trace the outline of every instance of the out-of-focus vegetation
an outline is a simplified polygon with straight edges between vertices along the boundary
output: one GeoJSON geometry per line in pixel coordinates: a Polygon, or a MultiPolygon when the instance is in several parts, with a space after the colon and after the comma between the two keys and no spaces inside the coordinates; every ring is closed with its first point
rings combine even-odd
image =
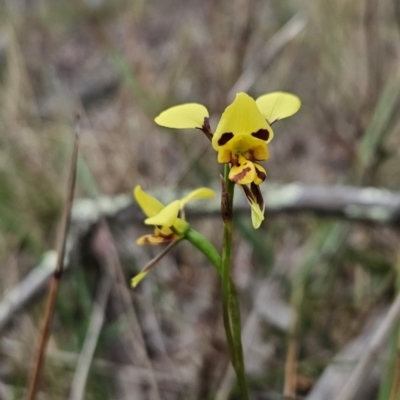
{"type": "MultiPolygon", "coordinates": [[[[183,188],[218,184],[217,164],[214,150],[199,132],[170,132],[154,125],[153,118],[166,106],[193,101],[204,104],[218,116],[231,100],[234,88],[256,96],[279,89],[297,94],[304,102],[300,113],[276,127],[267,165],[268,179],[283,182],[366,185],[400,190],[400,7],[397,0],[339,1],[335,0],[129,1],[116,0],[0,1],[0,294],[5,294],[38,265],[44,252],[55,247],[55,237],[62,206],[75,114],[82,117],[81,145],[76,196],[93,198],[130,192],[133,186],[183,188]]],[[[260,318],[247,353],[247,368],[253,399],[280,399],[282,394],[287,349],[297,348],[297,395],[307,395],[335,355],[362,331],[366,323],[389,303],[399,286],[399,235],[394,229],[320,219],[307,215],[268,217],[258,232],[250,230],[249,215],[238,220],[233,274],[240,291],[244,322],[253,313],[258,289],[272,284],[281,298],[298,312],[295,322],[285,329],[260,318]]],[[[85,399],[211,399],[221,387],[228,362],[221,319],[219,279],[200,254],[182,243],[127,297],[121,277],[111,290],[105,318],[86,386],[85,399]],[[143,369],[153,368],[152,379],[143,369]]],[[[104,269],[122,266],[126,288],[130,279],[157,250],[138,248],[134,240],[145,229],[138,225],[114,224],[90,232],[75,252],[77,261],[62,281],[40,399],[63,399],[69,396],[76,364],[92,318],[92,307],[104,269]]],[[[0,398],[22,399],[39,332],[44,303],[41,296],[25,312],[18,314],[0,335],[0,398]]],[[[381,388],[369,391],[370,399],[395,400],[396,360],[394,356],[381,360],[381,388]]],[[[213,217],[195,221],[194,225],[216,243],[221,243],[221,219],[213,217]]],[[[392,347],[381,354],[395,354],[399,331],[393,332],[392,347]]],[[[260,307],[268,310],[272,303],[266,302],[260,307]]]]}

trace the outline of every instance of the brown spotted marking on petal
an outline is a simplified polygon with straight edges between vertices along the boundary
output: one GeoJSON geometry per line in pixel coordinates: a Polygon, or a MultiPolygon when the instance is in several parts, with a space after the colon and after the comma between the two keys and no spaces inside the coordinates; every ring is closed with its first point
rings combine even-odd
{"type": "Polygon", "coordinates": [[[202,127],[198,127],[195,129],[198,129],[202,131],[211,142],[213,135],[211,128],[209,122],[209,118],[205,116],[202,127]]]}
{"type": "Polygon", "coordinates": [[[162,237],[163,239],[164,240],[160,243],[168,243],[172,242],[173,238],[173,235],[166,237],[162,237]]]}
{"type": "Polygon", "coordinates": [[[263,181],[265,180],[267,175],[262,171],[261,171],[256,168],[256,173],[258,178],[263,181]]]}
{"type": "Polygon", "coordinates": [[[258,131],[251,134],[254,137],[260,139],[264,141],[266,141],[268,140],[270,136],[270,132],[268,130],[264,129],[259,129],[258,131]]]}
{"type": "Polygon", "coordinates": [[[157,236],[162,238],[167,241],[171,240],[173,238],[174,234],[175,233],[167,234],[169,235],[163,234],[161,231],[156,234],[157,236]]]}
{"type": "Polygon", "coordinates": [[[250,202],[254,202],[255,200],[254,196],[252,192],[247,186],[248,185],[242,185],[242,187],[244,191],[245,195],[249,201],[250,202]]]}
{"type": "Polygon", "coordinates": [[[226,143],[230,141],[233,137],[234,136],[232,132],[226,132],[225,134],[224,132],[218,141],[218,145],[221,146],[225,145],[226,143]]]}
{"type": "Polygon", "coordinates": [[[254,155],[254,151],[253,149],[249,149],[244,155],[248,160],[253,162],[257,161],[257,160],[254,155]]]}
{"type": "Polygon", "coordinates": [[[239,159],[239,158],[236,154],[235,156],[231,155],[231,160],[230,162],[232,166],[240,166],[239,159]]]}
{"type": "Polygon", "coordinates": [[[207,117],[205,117],[203,122],[202,129],[208,131],[206,132],[210,132],[212,134],[210,125],[209,120],[209,118],[207,117]]]}
{"type": "Polygon", "coordinates": [[[235,175],[231,180],[235,183],[237,183],[245,177],[247,173],[251,171],[251,168],[249,167],[245,167],[240,173],[235,175]]]}
{"type": "Polygon", "coordinates": [[[258,185],[251,183],[251,190],[254,197],[261,210],[265,209],[264,208],[264,202],[262,194],[258,185]]]}

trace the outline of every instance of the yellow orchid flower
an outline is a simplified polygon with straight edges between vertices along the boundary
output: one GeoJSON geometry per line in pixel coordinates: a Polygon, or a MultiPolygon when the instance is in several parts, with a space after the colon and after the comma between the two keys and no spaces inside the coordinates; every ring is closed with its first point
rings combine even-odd
{"type": "Polygon", "coordinates": [[[211,198],[215,197],[214,191],[208,188],[201,188],[194,190],[180,200],[176,200],[165,206],[155,198],[142,190],[140,186],[136,186],[133,192],[135,199],[147,217],[144,222],[148,225],[153,225],[155,228],[153,234],[144,235],[137,240],[137,244],[154,244],[169,243],[184,235],[189,226],[187,222],[177,216],[187,203],[194,199],[205,198],[211,198]]]}
{"type": "Polygon", "coordinates": [[[267,160],[269,156],[267,144],[271,141],[274,135],[271,125],[277,121],[288,117],[294,114],[300,109],[301,103],[300,99],[293,94],[282,92],[275,92],[263,95],[255,100],[244,92],[237,94],[235,99],[225,110],[221,117],[214,134],[212,134],[209,124],[209,114],[206,108],[200,104],[194,103],[179,105],[166,110],[155,119],[156,124],[166,127],[180,129],[196,128],[202,130],[212,142],[212,146],[218,153],[218,162],[224,164],[231,164],[229,179],[233,182],[246,187],[244,190],[252,208],[252,218],[254,227],[259,227],[263,218],[264,207],[260,190],[257,186],[261,184],[266,178],[266,170],[256,162],[267,160]],[[250,185],[250,189],[244,185],[250,185]]]}
{"type": "Polygon", "coordinates": [[[154,233],[142,236],[137,240],[137,244],[152,244],[171,243],[168,247],[131,280],[132,287],[136,287],[145,277],[158,260],[162,258],[170,248],[180,240],[181,240],[185,233],[189,228],[189,224],[184,220],[178,216],[188,202],[195,199],[206,198],[211,198],[215,197],[215,192],[208,188],[200,188],[192,191],[180,200],[176,200],[165,206],[155,198],[142,190],[140,186],[136,186],[133,191],[133,194],[140,207],[148,218],[145,219],[145,224],[154,226],[154,233]]]}

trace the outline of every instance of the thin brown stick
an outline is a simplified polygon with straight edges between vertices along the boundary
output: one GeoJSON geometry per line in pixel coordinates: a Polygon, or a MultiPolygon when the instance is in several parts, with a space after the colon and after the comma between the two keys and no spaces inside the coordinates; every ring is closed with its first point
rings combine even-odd
{"type": "Polygon", "coordinates": [[[396,359],[395,364],[392,381],[392,385],[390,395],[390,400],[397,400],[400,396],[400,334],[398,334],[396,351],[397,351],[396,359]]]}
{"type": "Polygon", "coordinates": [[[74,192],[76,177],[76,171],[79,143],[79,121],[77,121],[74,138],[74,145],[70,164],[65,203],[64,204],[57,249],[57,260],[55,269],[51,281],[47,299],[43,328],[41,333],[39,345],[33,370],[30,376],[27,400],[34,400],[37,394],[40,377],[44,362],[44,356],[50,332],[50,330],[58,288],[63,271],[66,242],[67,234],[69,229],[74,192]]]}
{"type": "Polygon", "coordinates": [[[288,346],[287,355],[285,365],[285,372],[284,393],[285,399],[295,399],[296,395],[296,388],[297,368],[298,350],[298,346],[297,335],[291,335],[289,339],[288,346]]]}

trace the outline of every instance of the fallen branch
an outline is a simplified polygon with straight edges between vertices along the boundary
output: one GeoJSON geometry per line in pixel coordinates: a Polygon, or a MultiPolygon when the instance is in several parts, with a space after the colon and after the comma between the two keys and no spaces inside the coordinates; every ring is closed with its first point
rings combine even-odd
{"type": "MultiPolygon", "coordinates": [[[[400,228],[400,193],[376,188],[360,188],[348,186],[307,186],[296,183],[286,185],[270,183],[264,185],[263,192],[266,203],[266,214],[295,213],[312,213],[318,216],[334,217],[374,224],[386,225],[400,228]]],[[[143,224],[143,216],[137,205],[133,203],[131,195],[120,195],[113,197],[101,197],[95,200],[91,199],[80,199],[74,201],[71,218],[71,227],[67,242],[64,268],[68,269],[71,264],[71,255],[74,248],[90,231],[103,215],[111,221],[125,225],[136,223],[143,224]]],[[[32,298],[43,291],[49,281],[55,265],[55,253],[51,251],[44,254],[43,261],[26,276],[17,286],[6,292],[0,302],[0,332],[5,328],[15,314],[31,302],[32,298]]],[[[203,217],[220,216],[220,206],[218,201],[210,201],[203,204],[196,203],[187,205],[187,217],[203,217]]],[[[165,203],[182,196],[182,191],[164,189],[152,192],[165,203]]],[[[249,207],[244,196],[236,196],[236,213],[250,215],[249,207]]]]}

